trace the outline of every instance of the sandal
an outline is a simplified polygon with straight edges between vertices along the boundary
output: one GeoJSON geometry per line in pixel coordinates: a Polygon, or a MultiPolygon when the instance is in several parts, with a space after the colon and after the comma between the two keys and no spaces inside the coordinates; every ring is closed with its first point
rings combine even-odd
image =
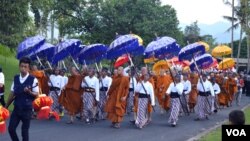
{"type": "Polygon", "coordinates": [[[119,124],[116,124],[115,123],[114,128],[119,129],[120,127],[120,125],[119,124]]]}
{"type": "Polygon", "coordinates": [[[67,124],[73,124],[73,121],[69,121],[67,122],[65,123],[67,124]]]}

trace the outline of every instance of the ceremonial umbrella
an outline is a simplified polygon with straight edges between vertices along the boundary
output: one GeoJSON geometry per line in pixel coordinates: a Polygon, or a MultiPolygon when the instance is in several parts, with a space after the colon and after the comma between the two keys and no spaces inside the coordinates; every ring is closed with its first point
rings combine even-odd
{"type": "Polygon", "coordinates": [[[55,64],[62,60],[68,56],[72,54],[71,53],[75,50],[73,49],[76,48],[80,46],[81,42],[80,40],[76,39],[68,39],[64,41],[63,41],[56,46],[56,49],[55,54],[52,61],[52,64],[55,64]]]}
{"type": "Polygon", "coordinates": [[[165,70],[170,69],[170,67],[167,61],[163,60],[161,60],[159,61],[153,65],[153,71],[157,74],[159,75],[160,71],[161,70],[165,70]]]}
{"type": "Polygon", "coordinates": [[[197,43],[192,43],[194,44],[190,44],[182,48],[179,53],[179,60],[191,60],[195,58],[197,56],[203,55],[205,53],[205,49],[204,45],[197,43]]]}
{"type": "Polygon", "coordinates": [[[179,65],[183,67],[191,65],[190,64],[190,62],[186,60],[180,61],[178,57],[173,57],[173,58],[168,60],[169,64],[170,64],[174,65],[172,66],[179,65]]]}
{"type": "Polygon", "coordinates": [[[120,66],[121,66],[129,61],[129,56],[126,54],[125,54],[121,56],[115,61],[114,67],[116,68],[120,66]]]}
{"type": "Polygon", "coordinates": [[[196,42],[204,46],[205,47],[205,51],[208,52],[210,49],[209,45],[205,42],[201,41],[198,41],[200,42],[196,42]]]}
{"type": "Polygon", "coordinates": [[[154,62],[158,60],[157,58],[153,57],[149,58],[145,58],[144,61],[145,64],[154,62]]]}
{"type": "Polygon", "coordinates": [[[220,46],[216,46],[212,51],[212,56],[217,57],[222,57],[228,55],[230,55],[232,53],[232,49],[229,47],[225,45],[218,45],[220,46]]]}
{"type": "Polygon", "coordinates": [[[8,109],[7,109],[2,106],[0,106],[0,133],[2,134],[6,132],[6,122],[5,122],[9,117],[10,114],[9,113],[8,109]]]}
{"type": "Polygon", "coordinates": [[[25,39],[25,40],[18,45],[17,54],[17,59],[19,59],[27,55],[28,55],[36,50],[42,45],[45,43],[45,38],[39,35],[36,36],[32,37],[29,37],[25,39]]]}
{"type": "Polygon", "coordinates": [[[85,61],[91,63],[95,63],[102,60],[102,59],[106,58],[107,47],[106,45],[97,43],[98,44],[92,44],[85,47],[80,53],[78,57],[78,58],[80,61],[81,62],[85,61]]]}
{"type": "Polygon", "coordinates": [[[222,59],[224,60],[220,62],[218,68],[218,69],[223,70],[233,68],[235,66],[235,62],[234,59],[230,58],[225,58],[227,59],[222,59]]]}
{"type": "Polygon", "coordinates": [[[169,59],[175,56],[177,56],[180,50],[180,47],[177,43],[176,45],[176,40],[170,37],[164,36],[165,37],[161,37],[157,38],[157,40],[150,42],[147,46],[144,52],[144,57],[146,58],[155,57],[159,59],[169,59]]]}
{"type": "Polygon", "coordinates": [[[135,34],[130,34],[137,39],[139,43],[140,46],[143,46],[143,39],[139,36],[135,34]]]}
{"type": "Polygon", "coordinates": [[[44,58],[51,62],[54,54],[55,52],[55,46],[49,43],[44,43],[41,47],[30,54],[29,53],[29,57],[33,60],[39,59],[38,58],[38,57],[40,58],[44,58]]]}
{"type": "MultiPolygon", "coordinates": [[[[232,49],[229,47],[225,45],[219,45],[215,47],[212,51],[212,56],[217,57],[222,57],[222,60],[224,60],[224,56],[229,55],[232,53],[232,49]]],[[[224,68],[223,65],[222,68],[224,68]]]]}
{"type": "Polygon", "coordinates": [[[210,67],[214,67],[213,68],[217,67],[218,63],[217,59],[213,58],[213,62],[210,67]]]}
{"type": "Polygon", "coordinates": [[[140,46],[139,43],[138,39],[133,36],[130,34],[126,35],[123,35],[115,39],[110,45],[107,51],[107,59],[114,59],[119,57],[124,54],[129,54],[134,52],[132,51],[134,51],[140,46]]]}
{"type": "Polygon", "coordinates": [[[201,69],[206,69],[210,67],[213,62],[213,59],[211,55],[209,54],[204,54],[202,55],[197,57],[192,61],[190,65],[190,69],[193,71],[196,69],[200,68],[201,69]]]}

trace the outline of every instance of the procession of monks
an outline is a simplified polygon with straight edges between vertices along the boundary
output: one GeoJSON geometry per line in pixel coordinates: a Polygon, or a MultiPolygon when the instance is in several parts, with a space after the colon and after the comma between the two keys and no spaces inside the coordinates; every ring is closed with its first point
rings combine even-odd
{"type": "Polygon", "coordinates": [[[221,109],[232,106],[234,99],[237,105],[240,105],[241,91],[244,83],[242,75],[229,71],[203,72],[199,73],[198,72],[180,71],[159,70],[158,73],[150,71],[146,67],[142,67],[139,72],[133,67],[124,68],[120,67],[111,74],[107,68],[102,68],[100,72],[96,72],[94,68],[83,67],[81,71],[74,67],[70,68],[69,76],[65,76],[64,72],[55,67],[54,72],[50,72],[50,77],[46,71],[39,70],[34,65],[31,72],[38,80],[41,94],[45,94],[49,96],[53,95],[53,106],[55,111],[61,112],[65,111],[70,117],[68,124],[73,124],[76,117],[84,121],[88,124],[92,124],[99,120],[107,120],[111,121],[111,127],[119,129],[125,115],[131,113],[134,115],[131,123],[140,129],[151,123],[152,119],[152,114],[156,107],[160,109],[160,113],[170,112],[169,122],[174,128],[178,120],[178,116],[185,114],[197,113],[197,118],[194,120],[199,120],[208,119],[208,116],[216,112],[221,109]]]}

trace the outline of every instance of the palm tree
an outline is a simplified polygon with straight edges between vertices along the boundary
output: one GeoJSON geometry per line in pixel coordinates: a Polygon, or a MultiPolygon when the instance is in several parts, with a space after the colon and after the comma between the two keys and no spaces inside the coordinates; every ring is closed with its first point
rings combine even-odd
{"type": "MultiPolygon", "coordinates": [[[[236,68],[238,71],[239,65],[239,59],[241,48],[242,39],[243,33],[243,28],[245,27],[246,23],[246,15],[244,11],[244,5],[239,5],[241,6],[234,6],[233,10],[235,11],[233,12],[235,15],[231,17],[229,16],[223,16],[224,18],[233,23],[233,24],[227,31],[227,32],[232,31],[235,29],[239,28],[240,26],[240,36],[238,48],[237,57],[237,63],[236,68]]],[[[232,51],[232,55],[233,57],[233,53],[232,51]]],[[[231,3],[226,3],[229,4],[231,3]]],[[[232,49],[233,51],[233,46],[232,49]]]]}
{"type": "MultiPolygon", "coordinates": [[[[232,17],[231,15],[232,19],[234,19],[235,13],[234,4],[234,0],[231,1],[233,2],[229,2],[228,0],[223,0],[223,2],[227,5],[231,6],[232,8],[232,17]]],[[[234,51],[233,47],[234,48],[233,44],[234,36],[234,28],[232,28],[231,31],[231,46],[232,52],[231,56],[233,59],[233,49],[234,51]]],[[[232,23],[231,27],[233,27],[235,25],[234,22],[236,20],[231,20],[230,22],[232,23]]]]}

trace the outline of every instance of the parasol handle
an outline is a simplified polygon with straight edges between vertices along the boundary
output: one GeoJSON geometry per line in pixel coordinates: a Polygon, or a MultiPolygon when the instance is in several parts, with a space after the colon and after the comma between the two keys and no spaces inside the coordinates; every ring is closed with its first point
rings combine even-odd
{"type": "Polygon", "coordinates": [[[172,59],[171,60],[171,61],[174,67],[175,72],[178,73],[176,69],[176,66],[172,59]]]}
{"type": "Polygon", "coordinates": [[[49,61],[46,61],[50,69],[52,69],[52,67],[49,61]]]}
{"type": "Polygon", "coordinates": [[[99,68],[96,62],[95,64],[96,68],[99,73],[99,68]]]}
{"type": "Polygon", "coordinates": [[[103,66],[102,68],[102,63],[100,61],[100,67],[102,70],[103,66]]]}
{"type": "Polygon", "coordinates": [[[66,69],[67,70],[64,60],[62,60],[62,62],[64,69],[66,69]]]}
{"type": "MultiPolygon", "coordinates": [[[[198,67],[194,58],[194,56],[192,53],[192,57],[195,64],[196,68],[198,72],[199,78],[204,91],[205,93],[205,89],[203,81],[201,77],[201,75],[198,67]]],[[[206,100],[210,108],[211,108],[210,102],[209,101],[207,97],[206,96],[206,100]]]]}
{"type": "Polygon", "coordinates": [[[75,67],[79,70],[79,68],[77,64],[71,55],[71,58],[75,67]]]}
{"type": "MultiPolygon", "coordinates": [[[[129,54],[127,53],[131,66],[132,67],[133,67],[137,76],[139,76],[138,72],[137,71],[131,58],[129,54]]],[[[143,82],[140,82],[146,94],[147,92],[144,85],[143,86],[143,82]]],[[[154,113],[155,111],[155,110],[153,106],[152,106],[154,113]]],[[[133,80],[133,77],[132,78],[133,80]]]]}
{"type": "Polygon", "coordinates": [[[39,57],[36,55],[36,57],[40,65],[43,66],[43,65],[39,57]]]}

